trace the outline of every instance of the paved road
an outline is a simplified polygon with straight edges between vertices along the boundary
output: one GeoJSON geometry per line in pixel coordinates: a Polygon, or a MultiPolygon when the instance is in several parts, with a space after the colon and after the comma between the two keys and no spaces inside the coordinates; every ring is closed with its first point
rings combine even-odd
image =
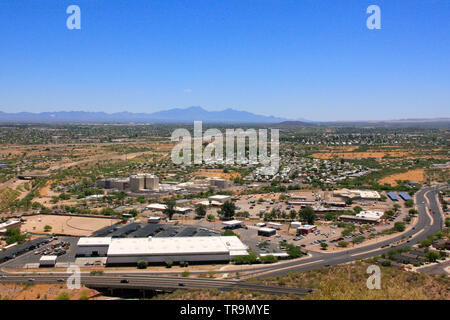
{"type": "MultiPolygon", "coordinates": [[[[393,247],[380,248],[383,246],[392,244],[405,238],[409,238],[408,242],[402,243],[399,247],[413,244],[425,239],[429,235],[433,234],[441,230],[443,225],[443,215],[436,196],[438,191],[444,187],[428,187],[417,192],[416,201],[419,213],[417,225],[412,229],[393,238],[366,246],[333,253],[315,253],[310,257],[261,268],[245,269],[254,278],[282,275],[291,272],[304,271],[324,266],[341,264],[349,262],[359,258],[367,258],[382,254],[393,247]]],[[[309,288],[291,288],[261,285],[235,280],[230,280],[195,278],[185,278],[165,276],[157,276],[149,274],[125,273],[108,273],[98,276],[82,275],[81,280],[84,285],[95,287],[149,289],[169,289],[189,288],[210,289],[215,288],[223,290],[229,290],[237,288],[276,294],[291,294],[303,295],[308,293],[309,288]],[[128,283],[120,282],[126,278],[128,283]]],[[[34,283],[52,283],[65,282],[67,274],[63,273],[24,275],[11,274],[0,272],[1,282],[28,282],[32,278],[34,283]]]]}
{"type": "Polygon", "coordinates": [[[418,216],[418,222],[414,228],[395,237],[366,246],[334,253],[319,253],[308,259],[303,259],[299,261],[293,261],[282,266],[271,266],[262,270],[254,272],[253,277],[259,277],[276,276],[292,272],[304,271],[328,265],[332,265],[341,264],[353,261],[356,258],[367,258],[382,254],[393,248],[389,245],[408,237],[409,241],[395,247],[402,247],[414,244],[441,230],[443,226],[443,215],[439,204],[436,197],[438,191],[444,187],[440,187],[430,187],[419,190],[416,194],[416,201],[419,213],[418,216]],[[387,245],[389,247],[380,248],[387,245]]]}

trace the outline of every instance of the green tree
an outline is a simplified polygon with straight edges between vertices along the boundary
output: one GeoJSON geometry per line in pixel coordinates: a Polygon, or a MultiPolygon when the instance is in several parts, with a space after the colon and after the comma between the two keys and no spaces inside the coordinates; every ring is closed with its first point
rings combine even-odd
{"type": "Polygon", "coordinates": [[[206,207],[204,205],[200,204],[196,206],[195,212],[198,217],[202,218],[206,216],[206,207]]]}
{"type": "Polygon", "coordinates": [[[234,203],[230,201],[226,201],[222,206],[218,213],[223,219],[231,219],[235,214],[235,212],[236,208],[234,203]]]}
{"type": "Polygon", "coordinates": [[[338,244],[339,247],[346,247],[350,244],[348,242],[344,241],[339,241],[338,244]]]}
{"type": "Polygon", "coordinates": [[[175,213],[175,205],[176,203],[174,199],[166,199],[165,202],[166,207],[163,211],[163,213],[167,216],[170,221],[175,213]]]}
{"type": "Polygon", "coordinates": [[[306,206],[299,211],[299,215],[301,219],[305,221],[309,224],[313,224],[317,217],[313,210],[310,206],[306,206]]]}
{"type": "Polygon", "coordinates": [[[411,199],[406,201],[405,202],[405,206],[409,208],[413,207],[414,203],[415,202],[411,199]]]}
{"type": "Polygon", "coordinates": [[[402,222],[395,222],[394,226],[394,230],[398,232],[403,232],[405,229],[405,224],[402,222]]]}
{"type": "Polygon", "coordinates": [[[292,220],[296,219],[297,215],[297,212],[296,211],[292,209],[290,212],[290,219],[292,219],[292,220]]]}
{"type": "Polygon", "coordinates": [[[359,206],[355,206],[353,209],[353,211],[357,214],[361,212],[362,210],[363,212],[363,208],[359,206]]]}
{"type": "Polygon", "coordinates": [[[429,250],[425,255],[425,257],[428,262],[436,262],[440,257],[440,256],[439,252],[433,250],[429,250]]]}

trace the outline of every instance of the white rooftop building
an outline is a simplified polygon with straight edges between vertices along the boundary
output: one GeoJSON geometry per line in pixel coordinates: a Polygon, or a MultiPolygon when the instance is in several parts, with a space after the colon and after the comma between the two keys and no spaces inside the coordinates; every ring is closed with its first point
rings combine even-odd
{"type": "Polygon", "coordinates": [[[171,260],[174,262],[186,261],[187,262],[228,262],[233,256],[240,255],[248,255],[247,251],[248,247],[244,244],[235,236],[211,236],[207,237],[159,237],[137,238],[102,238],[80,238],[79,243],[78,252],[89,252],[99,251],[100,246],[108,245],[106,253],[108,265],[116,265],[135,264],[140,260],[145,260],[150,263],[163,263],[167,260],[171,260]]]}
{"type": "Polygon", "coordinates": [[[215,196],[211,196],[207,198],[211,201],[217,201],[223,203],[224,203],[232,198],[230,197],[232,196],[226,195],[213,195],[215,196]]]}

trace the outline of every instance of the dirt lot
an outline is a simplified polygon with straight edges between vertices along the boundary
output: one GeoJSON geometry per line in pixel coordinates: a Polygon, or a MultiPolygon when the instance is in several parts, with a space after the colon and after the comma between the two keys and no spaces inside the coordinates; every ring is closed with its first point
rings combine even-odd
{"type": "Polygon", "coordinates": [[[384,184],[387,183],[393,186],[396,186],[397,184],[396,180],[406,180],[418,182],[425,182],[425,174],[423,169],[415,169],[417,170],[412,170],[402,173],[395,174],[385,177],[379,181],[380,184],[384,184]]]}
{"type": "Polygon", "coordinates": [[[117,219],[94,218],[90,217],[60,216],[58,215],[38,215],[34,216],[25,217],[26,221],[21,228],[22,231],[37,233],[43,233],[45,225],[48,225],[52,227],[51,233],[78,236],[88,236],[93,232],[103,227],[112,225],[118,221],[117,219]]]}
{"type": "Polygon", "coordinates": [[[211,178],[216,177],[231,180],[235,178],[240,176],[240,174],[236,172],[234,172],[224,173],[222,169],[201,169],[195,172],[194,171],[194,175],[198,177],[199,176],[211,178]]]}
{"type": "Polygon", "coordinates": [[[45,300],[43,299],[54,300],[62,293],[67,293],[70,300],[88,299],[100,295],[97,291],[87,288],[82,287],[81,289],[68,290],[65,284],[36,284],[32,285],[18,284],[0,284],[0,295],[1,299],[9,300],[45,300]]]}

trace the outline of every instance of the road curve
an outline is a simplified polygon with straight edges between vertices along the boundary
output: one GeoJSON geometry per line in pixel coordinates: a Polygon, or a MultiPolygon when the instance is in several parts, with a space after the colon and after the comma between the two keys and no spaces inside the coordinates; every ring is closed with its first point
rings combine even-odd
{"type": "MultiPolygon", "coordinates": [[[[405,238],[410,240],[396,247],[402,247],[414,244],[441,230],[443,226],[443,215],[436,196],[439,190],[447,186],[423,188],[416,193],[416,202],[419,213],[417,225],[410,230],[390,239],[366,246],[333,253],[314,253],[312,257],[294,260],[286,263],[272,265],[260,268],[245,269],[245,277],[259,278],[282,275],[287,273],[304,271],[324,266],[341,264],[353,261],[357,258],[367,258],[382,254],[392,249],[389,245],[405,238]]],[[[108,273],[98,276],[92,276],[85,273],[81,274],[81,283],[87,286],[101,288],[121,288],[162,290],[187,289],[218,289],[225,290],[240,289],[264,292],[274,294],[287,294],[304,295],[312,290],[305,288],[292,288],[272,286],[251,283],[240,280],[231,280],[200,278],[188,278],[165,276],[158,276],[150,274],[123,272],[125,273],[108,273]],[[127,279],[126,284],[121,280],[127,279]]],[[[0,271],[0,282],[5,283],[59,283],[66,282],[68,274],[64,273],[40,274],[13,274],[0,271]]]]}

